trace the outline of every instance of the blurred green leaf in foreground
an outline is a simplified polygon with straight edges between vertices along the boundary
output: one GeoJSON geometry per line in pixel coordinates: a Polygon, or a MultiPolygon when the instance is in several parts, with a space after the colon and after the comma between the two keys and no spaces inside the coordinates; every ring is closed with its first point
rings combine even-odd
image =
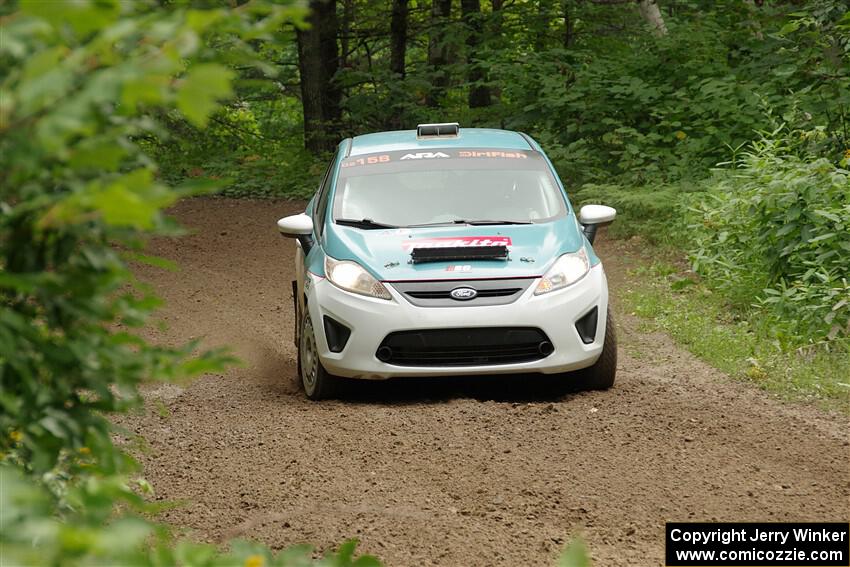
{"type": "MultiPolygon", "coordinates": [[[[251,567],[314,564],[311,548],[301,546],[275,553],[257,544],[232,541],[228,550],[174,539],[168,528],[147,519],[156,511],[141,495],[148,484],[132,477],[138,466],[114,441],[126,436],[112,425],[109,415],[125,412],[141,403],[138,385],[147,380],[176,380],[221,369],[233,359],[224,351],[199,351],[195,342],[175,348],[151,345],[138,333],[160,301],[131,272],[126,259],[158,263],[140,253],[150,235],[179,235],[179,229],[162,211],[183,196],[217,189],[217,183],[199,182],[172,188],[159,180],[157,164],[139,145],[165,133],[161,118],[177,112],[199,128],[231,93],[232,73],[217,60],[223,51],[250,64],[256,57],[250,42],[304,16],[300,6],[251,1],[233,9],[164,8],[155,2],[84,1],[50,2],[31,0],[0,10],[0,306],[0,556],[4,565],[245,565],[251,567]]],[[[374,558],[354,556],[356,544],[353,540],[318,562],[327,566],[378,565],[374,558]]]]}

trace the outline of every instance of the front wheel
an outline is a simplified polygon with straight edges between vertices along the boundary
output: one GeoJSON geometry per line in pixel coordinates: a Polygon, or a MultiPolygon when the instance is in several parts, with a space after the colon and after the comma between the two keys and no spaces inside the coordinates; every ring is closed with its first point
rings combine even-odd
{"type": "Polygon", "coordinates": [[[617,341],[613,317],[609,306],[606,319],[606,328],[602,353],[594,365],[578,372],[580,379],[579,385],[582,390],[604,390],[612,387],[615,381],[617,362],[617,341]]]}
{"type": "Polygon", "coordinates": [[[319,357],[315,333],[309,313],[305,309],[305,313],[302,319],[298,352],[298,371],[302,386],[307,397],[312,400],[319,400],[332,397],[338,392],[340,379],[328,373],[322,365],[319,357]]]}

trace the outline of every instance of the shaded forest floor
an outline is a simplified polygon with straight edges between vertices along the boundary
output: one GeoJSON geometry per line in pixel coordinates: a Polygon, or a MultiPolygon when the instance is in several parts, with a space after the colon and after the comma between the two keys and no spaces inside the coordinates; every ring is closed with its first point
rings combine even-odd
{"type": "Polygon", "coordinates": [[[621,349],[617,385],[607,392],[580,393],[556,392],[547,378],[501,377],[363,382],[348,399],[315,404],[299,393],[295,372],[290,289],[293,245],[278,236],[274,222],[280,217],[303,209],[303,202],[196,199],[178,204],[173,213],[195,233],[182,239],[156,241],[152,251],[181,265],[177,273],[141,267],[137,273],[167,300],[161,317],[166,326],[149,334],[154,340],[175,344],[203,336],[207,345],[232,345],[244,364],[221,375],[207,376],[185,387],[163,385],[148,388],[145,413],[120,420],[149,441],[140,458],[159,499],[188,503],[163,514],[166,521],[191,531],[200,540],[218,542],[231,537],[259,539],[277,548],[308,541],[327,549],[352,536],[362,540],[361,550],[378,556],[391,565],[551,565],[570,536],[583,535],[598,565],[662,565],[665,521],[836,521],[848,518],[850,455],[846,418],[808,406],[784,403],[748,385],[734,381],[679,348],[664,334],[646,331],[640,320],[622,310],[616,300],[630,285],[629,271],[643,262],[628,243],[601,238],[597,248],[608,272],[618,318],[621,349]]]}

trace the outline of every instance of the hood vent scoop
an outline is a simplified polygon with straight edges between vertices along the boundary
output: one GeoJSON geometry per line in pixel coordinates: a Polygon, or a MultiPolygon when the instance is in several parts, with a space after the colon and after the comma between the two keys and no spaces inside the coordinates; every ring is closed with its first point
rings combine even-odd
{"type": "Polygon", "coordinates": [[[431,262],[456,261],[465,260],[508,260],[508,248],[504,245],[496,246],[469,246],[413,248],[411,252],[411,259],[412,263],[417,264],[431,262]]]}
{"type": "Polygon", "coordinates": [[[417,138],[421,139],[449,137],[459,137],[459,123],[453,123],[418,124],[417,128],[417,138]]]}

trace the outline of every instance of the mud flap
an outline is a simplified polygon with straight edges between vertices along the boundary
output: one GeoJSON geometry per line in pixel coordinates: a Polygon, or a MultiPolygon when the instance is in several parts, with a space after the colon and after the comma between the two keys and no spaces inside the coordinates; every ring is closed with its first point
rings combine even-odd
{"type": "Polygon", "coordinates": [[[299,347],[300,341],[299,333],[300,329],[300,319],[298,311],[298,303],[297,280],[292,280],[291,284],[292,288],[292,294],[294,313],[294,329],[293,336],[296,349],[299,347]]]}

